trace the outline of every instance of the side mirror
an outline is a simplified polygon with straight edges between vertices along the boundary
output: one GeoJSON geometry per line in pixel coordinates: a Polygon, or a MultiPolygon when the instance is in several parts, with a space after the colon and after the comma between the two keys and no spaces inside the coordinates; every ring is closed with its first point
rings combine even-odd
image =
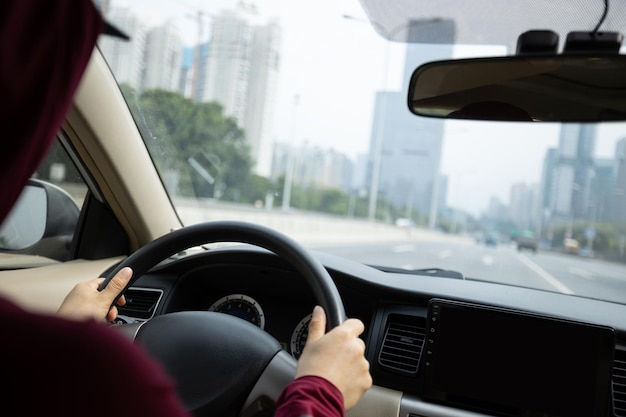
{"type": "Polygon", "coordinates": [[[30,179],[10,214],[0,226],[0,251],[21,254],[29,254],[43,256],[61,261],[69,259],[71,243],[80,212],[79,207],[69,194],[55,185],[39,180],[30,179]]]}
{"type": "Polygon", "coordinates": [[[425,64],[415,70],[410,81],[408,97],[409,111],[418,115],[443,118],[510,121],[589,122],[626,120],[626,55],[535,55],[438,61],[425,64]]]}

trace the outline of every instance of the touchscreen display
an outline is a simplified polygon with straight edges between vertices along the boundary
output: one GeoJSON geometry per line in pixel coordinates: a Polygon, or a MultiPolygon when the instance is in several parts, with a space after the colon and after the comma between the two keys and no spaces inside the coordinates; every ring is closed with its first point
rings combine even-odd
{"type": "Polygon", "coordinates": [[[428,398],[511,415],[546,416],[578,416],[607,415],[614,344],[613,329],[556,319],[549,319],[507,310],[433,299],[429,307],[429,326],[423,358],[424,395],[428,398]]]}

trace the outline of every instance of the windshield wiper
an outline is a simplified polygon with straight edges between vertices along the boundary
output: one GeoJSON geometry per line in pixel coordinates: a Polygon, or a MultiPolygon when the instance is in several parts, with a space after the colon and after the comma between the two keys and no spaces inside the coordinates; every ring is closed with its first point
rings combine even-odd
{"type": "Polygon", "coordinates": [[[438,268],[409,269],[407,269],[383,266],[369,265],[382,271],[387,272],[407,274],[438,277],[460,279],[464,280],[465,278],[462,273],[457,271],[438,268]]]}

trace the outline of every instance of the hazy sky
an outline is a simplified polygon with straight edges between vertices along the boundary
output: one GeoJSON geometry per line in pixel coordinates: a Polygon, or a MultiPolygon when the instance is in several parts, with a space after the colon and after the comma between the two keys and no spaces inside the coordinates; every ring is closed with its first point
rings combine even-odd
{"type": "MultiPolygon", "coordinates": [[[[259,12],[264,18],[279,17],[283,30],[283,41],[280,84],[278,93],[274,136],[276,141],[289,141],[314,143],[341,151],[353,158],[368,151],[375,91],[381,89],[400,90],[404,60],[404,45],[391,43],[387,50],[389,59],[385,61],[385,43],[365,21],[366,17],[357,0],[306,1],[298,0],[257,0],[259,12]],[[298,105],[294,106],[295,95],[299,96],[298,105]],[[344,15],[356,17],[347,20],[344,15]]],[[[511,184],[518,182],[539,183],[546,148],[558,145],[559,126],[550,124],[541,126],[519,123],[492,124],[488,127],[472,121],[447,121],[445,132],[442,171],[449,176],[448,204],[477,214],[486,208],[490,197],[494,194],[507,204],[511,184]]],[[[111,0],[112,6],[142,7],[141,17],[149,24],[161,24],[167,19],[164,10],[171,14],[180,28],[186,45],[192,45],[197,38],[196,11],[200,9],[210,16],[224,9],[232,9],[238,2],[230,0],[111,0]]],[[[601,156],[612,156],[616,140],[626,136],[624,123],[601,129],[598,136],[597,153],[601,156]]]]}

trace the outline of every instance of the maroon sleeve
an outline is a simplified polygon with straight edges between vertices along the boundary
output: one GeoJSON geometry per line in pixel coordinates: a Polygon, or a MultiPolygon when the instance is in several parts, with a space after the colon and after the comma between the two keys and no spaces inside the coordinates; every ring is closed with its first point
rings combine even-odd
{"type": "Polygon", "coordinates": [[[24,185],[45,155],[69,108],[74,94],[94,47],[98,35],[104,27],[103,20],[90,0],[1,0],[0,5],[0,96],[2,100],[0,107],[0,125],[2,129],[2,140],[0,146],[0,223],[6,216],[22,191],[24,185]]]}
{"type": "Polygon", "coordinates": [[[6,336],[0,344],[1,370],[6,379],[3,390],[2,408],[6,415],[41,416],[45,415],[75,417],[103,417],[107,416],[126,417],[148,416],[155,417],[189,417],[179,400],[172,383],[158,363],[150,358],[146,352],[116,331],[92,320],[83,322],[71,321],[52,316],[38,315],[25,312],[7,301],[0,299],[0,326],[6,336]]]}
{"type": "Polygon", "coordinates": [[[292,381],[283,391],[277,401],[277,407],[274,417],[343,417],[345,413],[343,396],[339,390],[330,382],[323,378],[315,376],[303,376],[292,381]]]}

